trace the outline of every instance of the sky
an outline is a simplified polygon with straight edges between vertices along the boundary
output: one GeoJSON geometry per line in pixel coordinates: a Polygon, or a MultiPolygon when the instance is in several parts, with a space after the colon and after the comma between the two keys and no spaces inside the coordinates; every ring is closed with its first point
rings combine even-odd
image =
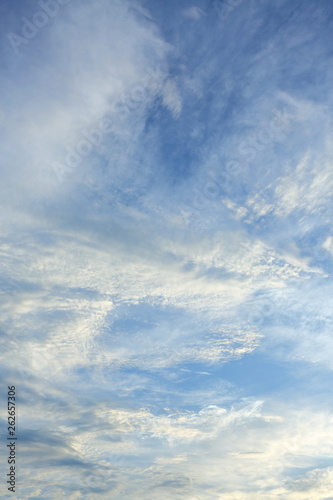
{"type": "Polygon", "coordinates": [[[1,494],[1,499],[140,500],[333,500],[333,487],[333,315],[332,273],[333,265],[332,193],[333,189],[333,55],[332,51],[333,3],[329,0],[168,0],[19,0],[1,2],[0,97],[1,174],[0,193],[0,258],[1,494]],[[17,481],[15,494],[7,490],[7,386],[14,385],[17,393],[17,481]]]}

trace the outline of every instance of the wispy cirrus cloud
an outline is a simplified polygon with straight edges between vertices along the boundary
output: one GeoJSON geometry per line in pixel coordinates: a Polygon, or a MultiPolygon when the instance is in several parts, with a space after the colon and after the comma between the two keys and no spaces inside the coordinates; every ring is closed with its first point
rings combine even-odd
{"type": "Polygon", "coordinates": [[[55,16],[14,54],[6,33],[20,33],[22,16],[33,20],[39,4],[6,6],[3,61],[8,73],[0,81],[3,100],[2,133],[1,238],[2,274],[1,314],[2,380],[19,385],[22,475],[18,498],[125,498],[178,499],[245,498],[317,498],[329,495],[331,479],[331,401],[324,397],[331,367],[331,152],[329,23],[332,8],[323,2],[292,5],[282,0],[271,6],[252,1],[224,3],[222,24],[215,11],[223,12],[221,3],[134,2],[71,2],[59,8],[55,16]]]}

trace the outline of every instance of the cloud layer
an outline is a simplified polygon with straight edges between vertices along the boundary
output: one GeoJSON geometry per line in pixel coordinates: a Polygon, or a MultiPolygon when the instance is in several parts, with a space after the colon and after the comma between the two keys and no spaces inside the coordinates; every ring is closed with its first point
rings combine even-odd
{"type": "Polygon", "coordinates": [[[47,8],[27,1],[2,6],[2,61],[6,72],[1,78],[2,111],[0,123],[2,143],[1,226],[1,375],[4,386],[16,384],[18,390],[20,475],[16,498],[125,499],[329,499],[332,489],[332,402],[329,396],[332,365],[332,229],[331,68],[330,40],[332,12],[329,2],[303,1],[301,6],[278,0],[273,6],[261,1],[187,2],[76,1],[54,2],[47,8]]]}

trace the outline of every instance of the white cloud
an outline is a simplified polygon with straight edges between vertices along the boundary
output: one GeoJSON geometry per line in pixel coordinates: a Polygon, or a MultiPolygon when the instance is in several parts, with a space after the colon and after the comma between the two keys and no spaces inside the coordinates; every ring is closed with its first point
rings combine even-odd
{"type": "MultiPolygon", "coordinates": [[[[329,437],[332,433],[332,419],[327,413],[310,410],[297,410],[283,406],[283,416],[269,413],[261,407],[260,402],[253,401],[231,410],[215,406],[205,408],[197,413],[186,412],[170,415],[154,416],[147,410],[129,410],[109,409],[104,405],[95,409],[101,426],[94,432],[81,432],[78,428],[71,438],[72,448],[78,453],[82,460],[91,461],[102,469],[109,460],[118,480],[129,497],[140,490],[142,495],[153,486],[165,484],[166,499],[175,486],[175,494],[192,494],[204,499],[220,493],[222,498],[264,498],[273,498],[280,493],[286,498],[301,498],[300,494],[306,490],[310,498],[327,492],[332,480],[330,468],[319,470],[316,465],[332,456],[329,437]],[[128,469],[127,455],[138,461],[134,468],[128,469]],[[143,480],[142,475],[144,471],[151,475],[148,486],[143,480]],[[110,435],[121,436],[121,441],[107,440],[110,435]],[[132,477],[131,484],[123,482],[129,472],[132,477]],[[125,456],[122,460],[114,461],[117,454],[125,456]],[[107,421],[113,430],[107,431],[107,421]],[[99,435],[103,428],[103,440],[99,435]]],[[[104,479],[110,478],[114,473],[106,473],[104,479]]],[[[152,492],[152,498],[158,497],[156,492],[152,492]]]]}

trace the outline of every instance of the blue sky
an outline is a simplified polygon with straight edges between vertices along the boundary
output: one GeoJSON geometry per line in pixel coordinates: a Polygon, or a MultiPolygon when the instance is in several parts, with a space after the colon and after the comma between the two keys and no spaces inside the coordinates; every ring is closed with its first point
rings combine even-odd
{"type": "MultiPolygon", "coordinates": [[[[15,384],[19,395],[19,480],[15,499],[236,500],[331,500],[333,491],[332,308],[333,231],[332,226],[332,39],[333,5],[329,0],[267,1],[259,0],[195,1],[60,0],[26,1],[1,3],[1,188],[1,378],[4,387],[15,384]]],[[[11,498],[3,480],[1,498],[11,498]]],[[[2,412],[3,443],[6,431],[6,414],[2,412]]]]}

